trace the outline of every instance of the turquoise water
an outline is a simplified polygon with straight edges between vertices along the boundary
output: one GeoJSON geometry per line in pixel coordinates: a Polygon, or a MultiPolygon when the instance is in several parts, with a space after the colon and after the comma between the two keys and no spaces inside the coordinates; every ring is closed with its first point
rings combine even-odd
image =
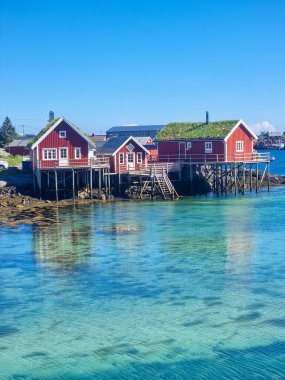
{"type": "MultiPolygon", "coordinates": [[[[271,157],[275,157],[275,160],[270,163],[270,172],[278,175],[285,175],[285,150],[272,150],[268,151],[262,150],[258,150],[258,152],[262,153],[269,152],[271,157]]],[[[262,165],[260,165],[260,169],[262,169],[262,165]]]]}
{"type": "Polygon", "coordinates": [[[0,228],[1,256],[0,265],[0,379],[231,379],[285,379],[285,373],[285,188],[270,192],[234,197],[185,198],[175,202],[126,202],[102,205],[71,207],[48,213],[45,225],[29,225],[11,228],[0,228]]]}

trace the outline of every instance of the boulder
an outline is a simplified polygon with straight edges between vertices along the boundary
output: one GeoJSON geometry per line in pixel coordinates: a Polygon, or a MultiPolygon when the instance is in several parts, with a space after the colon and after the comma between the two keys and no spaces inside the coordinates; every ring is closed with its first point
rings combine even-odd
{"type": "Polygon", "coordinates": [[[6,187],[7,186],[7,182],[2,180],[0,180],[0,188],[6,187]]]}

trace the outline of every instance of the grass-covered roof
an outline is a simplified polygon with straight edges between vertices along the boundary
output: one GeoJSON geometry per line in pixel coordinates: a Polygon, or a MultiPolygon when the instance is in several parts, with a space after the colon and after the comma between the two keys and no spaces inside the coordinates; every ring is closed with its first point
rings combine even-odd
{"type": "MultiPolygon", "coordinates": [[[[38,134],[29,142],[28,147],[31,148],[33,144],[35,144],[48,130],[52,128],[52,127],[61,117],[55,119],[50,122],[44,127],[40,130],[38,134]]],[[[73,128],[75,129],[82,135],[90,142],[90,144],[95,146],[95,142],[89,136],[83,132],[77,127],[72,124],[73,128]]],[[[64,118],[63,119],[64,121],[64,118]]]]}
{"type": "Polygon", "coordinates": [[[233,127],[237,124],[238,120],[229,120],[225,121],[208,122],[208,124],[200,122],[175,122],[167,124],[163,130],[157,135],[156,140],[186,139],[191,138],[195,139],[214,138],[223,139],[229,134],[233,127]]]}
{"type": "Polygon", "coordinates": [[[30,148],[34,143],[36,143],[49,129],[61,118],[56,118],[50,122],[44,127],[40,130],[38,134],[37,133],[29,143],[27,146],[30,148]]]}

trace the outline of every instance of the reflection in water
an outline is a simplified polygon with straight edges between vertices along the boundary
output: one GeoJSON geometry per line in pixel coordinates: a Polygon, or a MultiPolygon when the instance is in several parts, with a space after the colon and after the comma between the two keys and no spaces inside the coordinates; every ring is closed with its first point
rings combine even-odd
{"type": "Polygon", "coordinates": [[[224,216],[226,221],[225,225],[226,229],[226,248],[227,260],[226,267],[228,272],[232,274],[240,274],[250,276],[252,268],[252,260],[255,250],[254,235],[255,237],[254,230],[257,225],[257,214],[249,201],[245,202],[240,201],[237,205],[237,202],[230,207],[224,208],[224,216]]]}
{"type": "Polygon", "coordinates": [[[85,263],[87,258],[91,256],[93,244],[93,209],[92,205],[84,210],[84,224],[78,224],[78,218],[80,211],[77,206],[63,209],[57,208],[52,210],[52,215],[49,215],[49,223],[43,225],[35,225],[33,228],[33,241],[34,253],[38,261],[51,264],[60,267],[70,267],[85,263]]]}

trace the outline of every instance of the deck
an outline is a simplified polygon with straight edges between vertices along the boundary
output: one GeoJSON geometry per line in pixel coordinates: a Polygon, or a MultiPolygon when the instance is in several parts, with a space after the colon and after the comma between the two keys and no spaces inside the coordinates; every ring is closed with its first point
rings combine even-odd
{"type": "Polygon", "coordinates": [[[149,163],[158,163],[167,165],[167,163],[172,164],[171,167],[175,163],[182,165],[185,164],[195,165],[199,165],[204,164],[204,165],[221,164],[239,164],[248,163],[246,164],[266,163],[270,162],[270,153],[262,153],[254,152],[252,153],[238,153],[233,155],[221,154],[214,154],[210,153],[204,154],[184,154],[164,155],[160,155],[154,158],[150,156],[149,163]]]}
{"type": "Polygon", "coordinates": [[[109,158],[107,157],[94,157],[86,159],[76,159],[56,160],[37,160],[37,170],[62,170],[85,169],[102,169],[110,167],[109,158]]]}

